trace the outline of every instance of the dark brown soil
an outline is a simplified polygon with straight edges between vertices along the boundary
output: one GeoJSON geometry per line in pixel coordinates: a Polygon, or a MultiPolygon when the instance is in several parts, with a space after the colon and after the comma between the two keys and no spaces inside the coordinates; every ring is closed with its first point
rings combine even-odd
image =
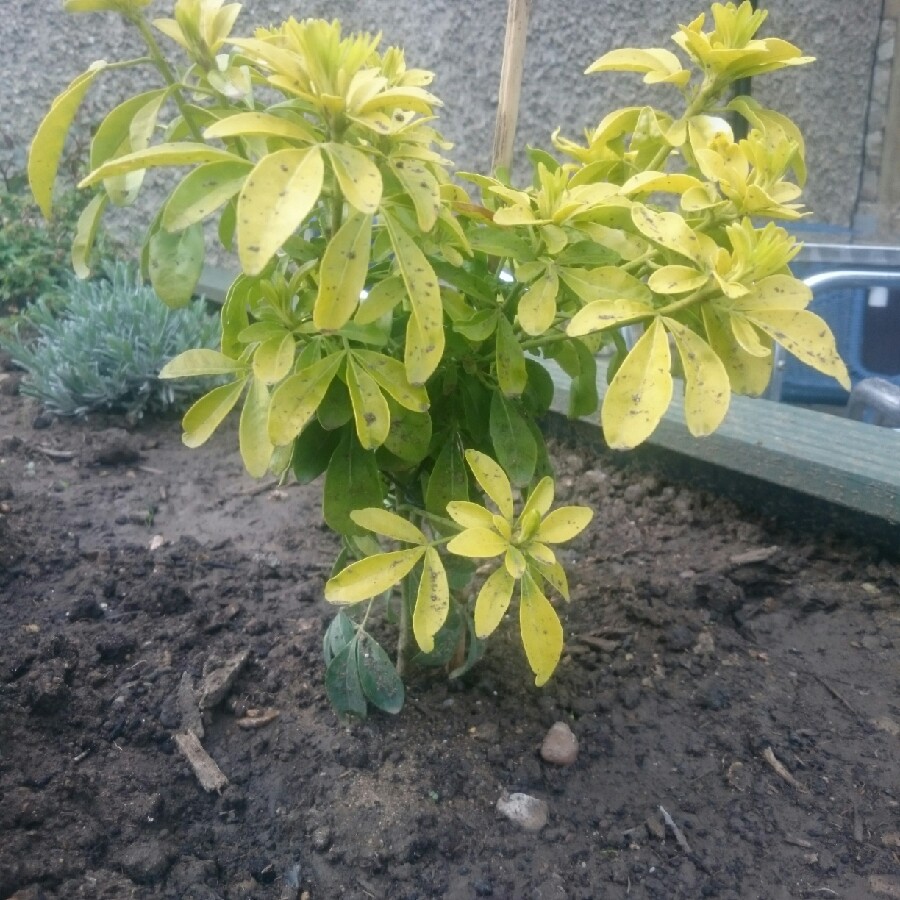
{"type": "Polygon", "coordinates": [[[196,452],[181,447],[177,423],[148,425],[131,434],[99,424],[34,424],[36,410],[15,397],[0,396],[0,898],[180,899],[416,898],[833,898],[900,897],[900,567],[868,547],[817,536],[795,536],[718,498],[667,483],[659,474],[626,471],[618,457],[594,458],[560,447],[561,494],[592,504],[597,514],[589,531],[565,552],[573,588],[564,661],[549,687],[535,690],[511,624],[461,685],[428,675],[412,679],[404,712],[348,727],[337,720],[324,697],[321,641],[331,613],[319,595],[335,553],[335,540],[319,525],[318,488],[259,486],[243,475],[229,433],[196,452]],[[222,705],[207,712],[203,745],[230,781],[221,794],[204,792],[172,738],[182,725],[177,693],[184,672],[195,678],[245,649],[252,656],[222,705]],[[550,823],[536,834],[498,816],[497,800],[516,790],[548,801],[550,823]],[[556,721],[568,722],[581,746],[570,767],[550,767],[538,755],[543,736],[556,721]],[[280,716],[265,727],[246,729],[237,724],[252,709],[276,709],[280,716]]]}

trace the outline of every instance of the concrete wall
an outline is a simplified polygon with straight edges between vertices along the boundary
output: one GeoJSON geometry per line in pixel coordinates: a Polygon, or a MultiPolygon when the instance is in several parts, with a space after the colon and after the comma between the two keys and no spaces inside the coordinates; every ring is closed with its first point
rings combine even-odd
{"type": "MultiPolygon", "coordinates": [[[[795,118],[807,135],[810,176],[806,200],[816,220],[837,236],[851,229],[861,190],[866,129],[873,69],[883,0],[760,0],[771,13],[764,32],[785,37],[819,59],[814,65],[754,79],[754,94],[795,118]]],[[[557,124],[573,137],[616,106],[650,101],[663,108],[678,101],[677,91],[666,87],[646,88],[635,74],[581,76],[583,69],[600,54],[616,46],[665,46],[677,23],[687,21],[707,7],[695,0],[534,0],[520,122],[520,141],[549,146],[549,134],[557,124]]],[[[506,10],[504,0],[304,0],[247,0],[239,23],[273,23],[290,14],[340,17],[352,28],[382,29],[386,41],[405,46],[409,63],[433,69],[440,74],[434,89],[445,101],[441,127],[457,145],[452,155],[462,169],[488,166],[506,10]]],[[[23,150],[52,97],[73,75],[99,56],[114,59],[140,50],[115,15],[65,16],[58,0],[1,0],[0,35],[4,49],[4,94],[0,104],[0,138],[23,150]]],[[[115,90],[101,86],[89,104],[95,111],[114,99],[115,90]]],[[[161,0],[153,6],[163,15],[171,6],[161,0]]]]}

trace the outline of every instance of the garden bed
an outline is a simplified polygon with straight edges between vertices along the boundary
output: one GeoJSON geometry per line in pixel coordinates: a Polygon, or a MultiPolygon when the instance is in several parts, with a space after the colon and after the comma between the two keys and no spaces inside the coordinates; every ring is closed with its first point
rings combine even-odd
{"type": "Polygon", "coordinates": [[[17,396],[0,396],[0,607],[0,898],[312,898],[714,898],[900,897],[900,714],[896,657],[900,631],[900,567],[867,544],[792,532],[710,495],[670,483],[657,471],[625,468],[625,458],[557,445],[561,494],[597,510],[590,529],[564,552],[574,600],[565,610],[567,642],[563,663],[547,689],[535,689],[514,630],[502,629],[484,661],[459,684],[424,675],[412,678],[404,712],[348,726],[337,720],[324,696],[321,642],[331,612],[320,596],[335,553],[335,539],[319,525],[319,487],[259,485],[242,474],[233,434],[225,432],[200,451],[184,450],[175,421],[124,432],[116,422],[49,423],[17,396]],[[185,673],[196,681],[247,650],[250,656],[222,703],[207,712],[202,743],[230,783],[219,792],[205,793],[173,738],[184,726],[178,692],[185,673]],[[518,790],[548,801],[549,823],[530,833],[497,814],[497,799],[518,790]],[[581,746],[571,767],[551,766],[538,753],[546,731],[558,720],[569,724],[581,746]]]}

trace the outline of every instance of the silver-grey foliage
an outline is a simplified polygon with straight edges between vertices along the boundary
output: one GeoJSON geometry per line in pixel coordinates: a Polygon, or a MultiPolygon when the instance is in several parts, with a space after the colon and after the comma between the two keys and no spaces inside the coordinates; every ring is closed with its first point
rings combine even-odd
{"type": "Polygon", "coordinates": [[[83,282],[72,277],[62,307],[40,299],[27,309],[10,337],[0,338],[0,344],[26,372],[20,391],[39,400],[48,412],[63,416],[78,416],[97,411],[121,413],[133,418],[185,407],[191,400],[210,388],[209,379],[162,381],[157,374],[167,361],[185,349],[215,346],[217,334],[216,317],[208,312],[204,301],[195,301],[178,311],[167,308],[133,268],[121,262],[110,265],[104,278],[83,282]]]}

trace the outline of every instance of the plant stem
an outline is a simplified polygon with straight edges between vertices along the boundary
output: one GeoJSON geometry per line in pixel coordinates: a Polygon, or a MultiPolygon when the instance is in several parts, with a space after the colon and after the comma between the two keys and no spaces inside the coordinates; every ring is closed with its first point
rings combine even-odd
{"type": "Polygon", "coordinates": [[[402,678],[406,673],[406,663],[410,645],[411,623],[410,619],[411,595],[411,582],[409,576],[402,581],[401,590],[401,601],[396,666],[397,673],[402,678]]]}
{"type": "Polygon", "coordinates": [[[196,141],[203,142],[202,133],[188,112],[187,104],[181,90],[181,84],[165,57],[145,17],[139,13],[125,14],[139,31],[147,46],[150,56],[150,60],[157,68],[167,85],[171,87],[174,100],[183,118],[196,141]]]}

